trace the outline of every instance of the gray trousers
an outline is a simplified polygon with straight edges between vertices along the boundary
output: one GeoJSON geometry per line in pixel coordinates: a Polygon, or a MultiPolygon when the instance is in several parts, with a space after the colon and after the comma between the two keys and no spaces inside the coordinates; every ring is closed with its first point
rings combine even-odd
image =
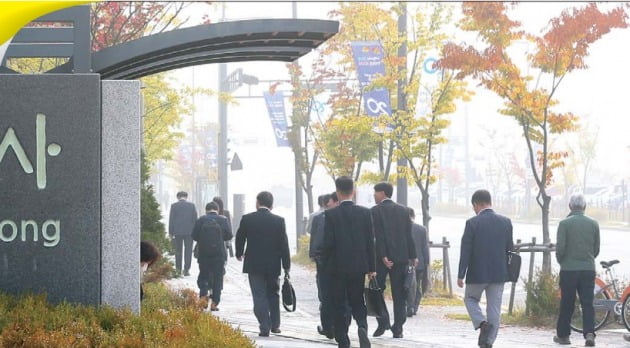
{"type": "Polygon", "coordinates": [[[278,276],[272,276],[254,273],[249,273],[248,277],[254,305],[254,313],[259,323],[259,328],[262,333],[268,333],[273,328],[279,328],[280,324],[279,293],[279,280],[278,276]]]}
{"type": "Polygon", "coordinates": [[[487,344],[493,344],[496,339],[500,322],[502,298],[504,287],[504,283],[488,283],[484,284],[466,284],[464,302],[473,324],[475,330],[479,328],[481,323],[485,321],[492,325],[492,329],[489,333],[487,344]],[[484,291],[486,296],[486,315],[485,317],[479,304],[481,296],[484,291]]]}

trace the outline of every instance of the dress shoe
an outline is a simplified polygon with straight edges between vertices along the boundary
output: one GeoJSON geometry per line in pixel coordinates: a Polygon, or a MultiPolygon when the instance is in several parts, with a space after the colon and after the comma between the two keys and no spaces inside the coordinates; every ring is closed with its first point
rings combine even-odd
{"type": "Polygon", "coordinates": [[[183,272],[183,276],[190,276],[189,270],[184,270],[183,272]]]}
{"type": "Polygon", "coordinates": [[[260,332],[258,335],[258,336],[263,337],[269,337],[269,332],[260,332]]]}
{"type": "Polygon", "coordinates": [[[212,301],[211,305],[210,306],[211,311],[219,311],[218,304],[212,301]]]}
{"type": "Polygon", "coordinates": [[[479,328],[480,330],[478,341],[478,346],[481,347],[486,347],[488,342],[489,335],[491,331],[493,326],[489,323],[485,321],[484,321],[480,324],[479,328]]]}
{"type": "Polygon", "coordinates": [[[398,333],[393,333],[393,338],[403,338],[403,333],[401,332],[396,332],[398,333]]]}
{"type": "Polygon", "coordinates": [[[373,334],[373,337],[378,337],[382,336],[385,332],[385,331],[390,329],[391,328],[381,327],[377,327],[373,334]]]}
{"type": "Polygon", "coordinates": [[[360,346],[360,348],[371,348],[371,344],[368,337],[367,329],[363,327],[359,327],[361,328],[358,328],[358,334],[360,346]]]}
{"type": "Polygon", "coordinates": [[[561,345],[570,345],[571,343],[569,337],[562,337],[554,336],[553,339],[554,342],[561,345]]]}
{"type": "Polygon", "coordinates": [[[281,330],[278,328],[272,328],[271,331],[271,333],[277,334],[281,333],[281,330]]]}
{"type": "Polygon", "coordinates": [[[585,337],[585,346],[590,347],[594,347],[595,345],[595,337],[594,333],[587,333],[585,337]]]}

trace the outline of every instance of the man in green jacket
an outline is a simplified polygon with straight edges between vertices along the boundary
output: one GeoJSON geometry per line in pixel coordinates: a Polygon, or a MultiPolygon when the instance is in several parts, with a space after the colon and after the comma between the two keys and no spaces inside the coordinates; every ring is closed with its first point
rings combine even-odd
{"type": "Polygon", "coordinates": [[[594,309],[593,304],[595,272],[595,264],[594,259],[598,256],[600,249],[600,235],[598,223],[594,220],[584,215],[586,204],[583,195],[577,194],[570,197],[569,207],[571,211],[568,217],[560,222],[557,230],[556,258],[561,267],[559,280],[561,292],[560,312],[557,323],[557,334],[554,338],[554,342],[561,344],[571,344],[569,338],[571,332],[570,321],[573,314],[576,297],[576,290],[579,295],[583,316],[583,332],[586,346],[595,346],[594,319],[594,309]]]}

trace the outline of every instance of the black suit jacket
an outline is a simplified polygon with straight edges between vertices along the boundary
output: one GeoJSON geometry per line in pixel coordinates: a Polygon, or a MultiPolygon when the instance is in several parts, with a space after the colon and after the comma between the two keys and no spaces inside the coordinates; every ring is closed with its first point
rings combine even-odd
{"type": "Polygon", "coordinates": [[[314,260],[320,258],[324,243],[324,227],[325,217],[324,210],[313,216],[312,219],[310,231],[309,257],[314,260]]]}
{"type": "Polygon", "coordinates": [[[394,263],[401,263],[406,262],[417,257],[415,246],[412,236],[412,222],[410,218],[409,209],[388,199],[371,208],[374,226],[374,232],[376,240],[376,251],[377,259],[381,261],[384,256],[394,263]]]}
{"type": "Polygon", "coordinates": [[[350,201],[344,201],[337,207],[325,211],[324,222],[324,247],[322,251],[322,258],[324,269],[329,272],[346,274],[375,272],[375,262],[374,239],[370,210],[364,207],[356,205],[350,201]]]}
{"type": "Polygon", "coordinates": [[[197,218],[197,212],[194,204],[184,200],[180,200],[177,202],[172,204],[170,208],[169,223],[168,232],[170,236],[189,236],[192,234],[197,218]]]}
{"type": "Polygon", "coordinates": [[[430,262],[430,251],[427,238],[427,231],[425,227],[416,223],[412,223],[412,235],[414,242],[417,255],[419,262],[415,270],[425,270],[430,262]]]}
{"type": "Polygon", "coordinates": [[[513,231],[510,219],[495,213],[492,209],[485,209],[476,216],[467,220],[461,246],[460,259],[458,275],[458,279],[466,279],[466,283],[473,284],[500,283],[508,281],[507,260],[507,251],[513,250],[513,231]]]}
{"type": "Polygon", "coordinates": [[[290,270],[290,255],[284,219],[281,217],[273,214],[267,209],[261,207],[258,211],[242,216],[241,221],[236,236],[236,257],[244,256],[243,273],[254,273],[272,276],[279,276],[281,272],[281,264],[283,269],[290,270]]]}

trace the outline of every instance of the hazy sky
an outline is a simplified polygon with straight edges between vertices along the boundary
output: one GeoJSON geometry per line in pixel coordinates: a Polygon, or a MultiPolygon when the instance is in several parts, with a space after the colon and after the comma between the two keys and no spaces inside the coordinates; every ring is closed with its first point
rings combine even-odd
{"type": "MultiPolygon", "coordinates": [[[[559,111],[570,111],[584,118],[582,123],[599,127],[598,157],[594,166],[615,174],[614,180],[630,177],[630,152],[627,148],[630,143],[628,132],[630,128],[630,111],[627,83],[630,79],[630,29],[613,31],[591,47],[591,55],[586,59],[589,69],[572,73],[566,77],[557,94],[560,103],[555,109],[559,111]]],[[[253,209],[253,198],[256,192],[278,185],[294,185],[293,156],[289,148],[277,148],[263,99],[239,99],[239,106],[229,106],[229,125],[232,150],[237,151],[245,167],[241,173],[231,172],[229,193],[245,193],[249,196],[248,209],[253,209]]],[[[475,156],[482,157],[488,155],[482,146],[487,129],[495,129],[507,139],[520,158],[525,154],[525,143],[514,120],[498,114],[496,110],[502,105],[499,98],[472,83],[471,87],[476,93],[471,102],[461,105],[451,118],[453,122],[448,134],[455,137],[462,135],[464,130],[463,116],[468,113],[471,135],[470,144],[475,147],[475,156]]],[[[527,31],[540,34],[551,18],[558,15],[562,9],[586,5],[582,3],[536,3],[521,3],[514,12],[514,18],[521,21],[527,31]]],[[[291,16],[291,3],[256,3],[226,3],[226,18],[231,19],[264,18],[287,18],[291,16]]],[[[217,89],[217,66],[202,66],[178,70],[171,74],[183,85],[191,85],[193,81],[196,86],[217,89]]],[[[258,76],[262,80],[288,79],[285,63],[277,62],[228,63],[228,73],[241,66],[245,73],[258,76]]],[[[327,11],[336,7],[336,3],[309,3],[298,3],[298,17],[327,19],[327,11]]],[[[217,100],[197,98],[196,122],[217,122],[217,100]]],[[[317,173],[315,184],[316,193],[333,191],[333,184],[322,168],[317,173]]],[[[189,25],[195,24],[202,13],[199,9],[209,7],[196,3],[188,10],[192,18],[189,25]]],[[[214,4],[209,14],[213,22],[218,21],[221,13],[220,4],[214,4]]],[[[251,89],[252,94],[260,96],[268,84],[263,83],[251,89]]],[[[410,206],[419,207],[419,199],[410,191],[410,206]]],[[[359,198],[360,203],[372,204],[368,193],[363,193],[359,198]]],[[[305,67],[315,54],[311,53],[300,60],[305,67]]],[[[248,95],[248,88],[244,85],[234,95],[248,95]]],[[[527,44],[514,48],[522,54],[528,50],[527,44]]],[[[292,220],[293,210],[286,210],[287,222],[292,220]]],[[[459,5],[454,2],[456,16],[460,15],[459,5]]],[[[607,9],[615,4],[606,3],[601,5],[607,9]]],[[[287,99],[286,108],[290,114],[291,106],[287,99]]],[[[288,89],[288,85],[281,85],[280,89],[288,89]]],[[[172,187],[173,194],[178,188],[172,187]]]]}

